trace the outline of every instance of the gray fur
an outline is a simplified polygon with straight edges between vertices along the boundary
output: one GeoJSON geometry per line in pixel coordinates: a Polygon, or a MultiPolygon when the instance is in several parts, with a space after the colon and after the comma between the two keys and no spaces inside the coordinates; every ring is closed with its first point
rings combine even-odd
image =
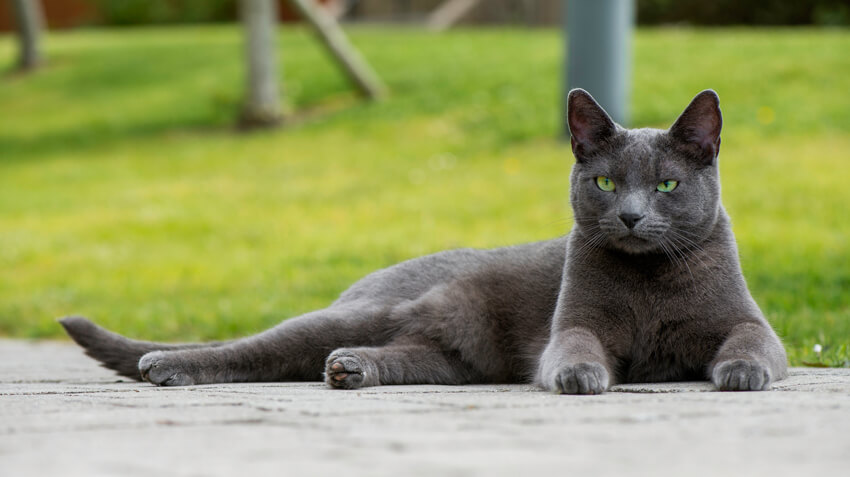
{"type": "Polygon", "coordinates": [[[186,385],[224,382],[322,380],[333,388],[350,389],[383,384],[450,384],[534,382],[544,389],[562,393],[596,394],[617,383],[709,379],[721,390],[763,390],[786,375],[786,357],[782,345],[750,295],[741,272],[729,219],[721,204],[717,159],[721,121],[718,98],[712,90],[698,94],[670,130],[622,129],[581,89],[569,95],[569,120],[576,163],[571,176],[571,199],[576,223],[567,237],[494,250],[452,250],[411,260],[370,274],[353,285],[327,308],[294,318],[255,336],[229,342],[192,345],[167,345],[129,340],[76,317],[61,320],[66,330],[90,355],[121,374],[160,385],[186,385]],[[617,189],[606,193],[595,184],[598,175],[614,179],[617,189]],[[680,183],[672,192],[656,192],[656,184],[672,178],[680,183]]]}

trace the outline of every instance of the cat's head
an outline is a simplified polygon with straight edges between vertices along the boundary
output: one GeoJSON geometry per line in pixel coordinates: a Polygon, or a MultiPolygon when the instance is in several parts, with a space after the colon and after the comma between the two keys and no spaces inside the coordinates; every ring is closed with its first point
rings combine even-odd
{"type": "Polygon", "coordinates": [[[576,160],[571,176],[571,200],[577,229],[596,245],[633,254],[654,253],[672,249],[692,248],[710,234],[717,220],[720,208],[720,188],[717,164],[722,122],[717,93],[708,90],[698,93],[669,130],[647,129],[625,129],[616,124],[585,90],[575,89],[570,92],[568,100],[568,117],[573,152],[576,160]]]}

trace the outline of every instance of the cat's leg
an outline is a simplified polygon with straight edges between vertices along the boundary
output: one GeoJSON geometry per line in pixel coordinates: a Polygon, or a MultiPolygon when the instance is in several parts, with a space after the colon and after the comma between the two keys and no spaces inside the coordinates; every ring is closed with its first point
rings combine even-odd
{"type": "Polygon", "coordinates": [[[254,336],[231,342],[218,347],[170,351],[154,351],[143,356],[138,363],[141,376],[152,384],[168,386],[232,382],[257,382],[280,381],[322,380],[325,357],[333,350],[344,346],[382,345],[390,339],[381,309],[364,303],[346,303],[290,319],[271,329],[254,336]]]}
{"type": "Polygon", "coordinates": [[[380,347],[341,348],[334,351],[327,357],[325,371],[325,382],[333,388],[346,389],[355,389],[369,386],[403,384],[443,384],[456,385],[476,382],[474,370],[462,361],[456,353],[446,353],[434,344],[424,342],[396,342],[380,347]]]}
{"type": "Polygon", "coordinates": [[[773,381],[787,377],[787,359],[784,349],[775,333],[766,323],[747,322],[736,325],[723,344],[709,367],[711,380],[719,390],[729,391],[768,390],[773,381]]]}
{"type": "Polygon", "coordinates": [[[597,336],[587,328],[575,327],[555,333],[542,354],[536,380],[537,385],[548,391],[569,394],[601,394],[612,384],[614,373],[604,348],[597,336]]]}

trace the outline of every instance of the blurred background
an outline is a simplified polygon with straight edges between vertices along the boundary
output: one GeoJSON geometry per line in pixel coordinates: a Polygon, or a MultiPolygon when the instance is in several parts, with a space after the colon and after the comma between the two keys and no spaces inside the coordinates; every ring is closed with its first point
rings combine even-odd
{"type": "Polygon", "coordinates": [[[564,134],[563,94],[570,80],[570,45],[596,52],[592,35],[616,38],[617,87],[623,122],[632,127],[668,127],[696,93],[710,87],[719,93],[725,121],[720,159],[724,203],[732,217],[744,271],[756,299],[786,344],[792,365],[850,366],[850,38],[850,0],[648,0],[599,2],[628,10],[628,24],[574,36],[578,0],[361,0],[357,1],[177,0],[1,0],[0,17],[0,337],[63,338],[55,318],[78,313],[121,333],[156,340],[209,340],[251,334],[287,318],[328,304],[346,287],[369,272],[418,255],[454,247],[493,247],[555,237],[568,231],[572,222],[567,196],[572,155],[564,134]]]}

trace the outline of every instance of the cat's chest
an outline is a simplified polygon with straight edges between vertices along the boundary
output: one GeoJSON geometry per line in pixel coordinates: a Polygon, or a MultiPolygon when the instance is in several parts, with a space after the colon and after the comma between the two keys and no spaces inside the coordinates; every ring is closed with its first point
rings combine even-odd
{"type": "Polygon", "coordinates": [[[565,309],[575,306],[576,314],[565,313],[567,319],[575,318],[577,326],[587,326],[594,329],[614,360],[620,382],[642,382],[705,379],[707,368],[729,331],[730,318],[739,311],[735,305],[739,300],[725,288],[735,288],[730,280],[724,282],[716,280],[716,275],[729,275],[716,268],[695,264],[679,267],[646,259],[639,263],[633,257],[602,257],[593,262],[587,261],[573,268],[566,289],[565,309]]]}
{"type": "Polygon", "coordinates": [[[711,294],[695,284],[684,284],[673,281],[655,280],[651,277],[640,279],[633,277],[620,288],[618,312],[614,319],[625,331],[617,349],[613,353],[618,365],[617,369],[622,382],[649,382],[705,379],[707,368],[728,333],[723,319],[718,319],[718,309],[711,294]]]}
{"type": "Polygon", "coordinates": [[[632,290],[629,302],[622,307],[623,313],[616,319],[629,331],[614,354],[621,380],[625,382],[648,382],[705,379],[707,366],[712,360],[728,332],[724,319],[718,319],[716,306],[699,293],[692,290],[666,289],[657,286],[646,290],[632,290]]]}
{"type": "Polygon", "coordinates": [[[707,367],[721,345],[725,335],[721,329],[702,320],[691,317],[686,319],[671,318],[646,320],[635,323],[627,346],[618,353],[614,353],[618,364],[617,368],[623,382],[648,382],[705,379],[707,367]]]}

